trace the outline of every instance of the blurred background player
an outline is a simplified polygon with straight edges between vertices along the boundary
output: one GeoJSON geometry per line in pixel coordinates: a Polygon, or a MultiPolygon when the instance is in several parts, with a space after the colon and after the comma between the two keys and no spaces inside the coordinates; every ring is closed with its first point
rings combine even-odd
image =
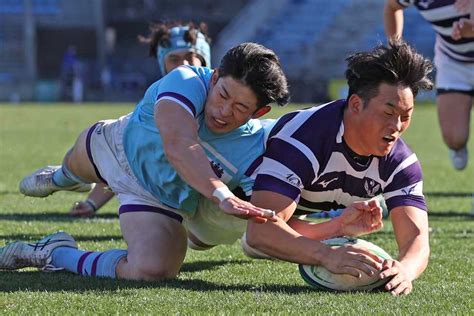
{"type": "MultiPolygon", "coordinates": [[[[207,35],[207,25],[204,23],[200,23],[197,29],[193,23],[185,25],[178,22],[159,22],[150,24],[150,33],[148,37],[138,36],[138,39],[141,43],[149,45],[149,56],[157,59],[162,77],[180,65],[186,65],[210,67],[211,54],[210,49],[210,40],[207,35]]],[[[86,200],[75,202],[71,209],[69,215],[77,217],[89,217],[93,215],[114,196],[113,192],[107,189],[106,184],[98,183],[91,191],[86,200]]]]}
{"type": "Polygon", "coordinates": [[[472,17],[469,13],[473,6],[474,0],[436,0],[428,1],[406,0],[386,0],[384,13],[385,34],[390,38],[401,38],[403,29],[403,10],[413,4],[425,19],[432,25],[436,32],[435,55],[434,61],[437,71],[436,80],[438,116],[443,139],[449,149],[449,154],[455,169],[462,170],[466,167],[468,160],[467,144],[469,136],[469,126],[474,93],[474,40],[472,32],[472,17]]]}

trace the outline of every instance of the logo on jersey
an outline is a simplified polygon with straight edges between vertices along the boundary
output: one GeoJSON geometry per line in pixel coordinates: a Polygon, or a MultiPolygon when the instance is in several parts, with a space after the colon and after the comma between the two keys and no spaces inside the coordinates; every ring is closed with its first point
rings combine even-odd
{"type": "Polygon", "coordinates": [[[287,181],[291,184],[301,189],[302,185],[300,178],[294,174],[288,174],[286,177],[287,181]]]}
{"type": "Polygon", "coordinates": [[[368,197],[373,197],[377,194],[381,187],[380,184],[371,179],[369,180],[365,180],[364,184],[364,188],[366,191],[368,197]]]}
{"type": "Polygon", "coordinates": [[[210,163],[212,169],[216,175],[217,176],[221,179],[224,173],[224,169],[220,166],[220,164],[215,162],[211,160],[210,163]]]}
{"type": "Polygon", "coordinates": [[[426,9],[435,1],[433,0],[426,0],[422,1],[419,1],[419,6],[424,8],[425,9],[426,9]]]}
{"type": "Polygon", "coordinates": [[[402,192],[406,194],[404,195],[408,195],[407,196],[411,194],[414,190],[416,186],[417,185],[413,185],[412,187],[402,189],[402,192]]]}
{"type": "Polygon", "coordinates": [[[338,180],[338,177],[336,177],[328,181],[324,181],[324,180],[318,183],[320,185],[325,189],[331,182],[338,180]]]}

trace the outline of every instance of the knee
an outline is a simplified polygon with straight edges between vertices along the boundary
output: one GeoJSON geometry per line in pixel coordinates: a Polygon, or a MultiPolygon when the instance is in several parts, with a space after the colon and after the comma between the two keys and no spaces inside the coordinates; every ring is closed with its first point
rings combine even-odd
{"type": "Polygon", "coordinates": [[[148,263],[144,262],[136,266],[135,272],[136,276],[136,279],[140,280],[149,281],[159,281],[167,279],[175,278],[177,276],[180,267],[169,265],[164,264],[159,261],[152,263],[148,263]]]}

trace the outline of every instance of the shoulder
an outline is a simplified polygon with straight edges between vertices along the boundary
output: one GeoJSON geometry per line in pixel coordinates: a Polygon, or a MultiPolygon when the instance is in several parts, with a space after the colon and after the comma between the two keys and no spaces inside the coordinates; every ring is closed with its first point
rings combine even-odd
{"type": "Polygon", "coordinates": [[[178,67],[165,76],[160,80],[165,81],[185,81],[192,80],[201,81],[203,85],[207,88],[211,77],[213,73],[213,70],[205,67],[197,67],[184,65],[178,67]]]}
{"type": "Polygon", "coordinates": [[[326,156],[326,152],[331,151],[340,133],[345,103],[340,100],[298,111],[288,114],[279,119],[270,132],[267,144],[269,147],[272,142],[281,143],[282,141],[288,143],[293,148],[297,149],[307,155],[314,156],[318,160],[322,159],[326,156]]]}
{"type": "Polygon", "coordinates": [[[318,134],[326,135],[330,131],[337,133],[341,124],[344,110],[344,100],[339,100],[321,105],[289,113],[283,116],[274,124],[269,136],[272,137],[281,134],[289,135],[294,138],[313,140],[319,136],[318,134]]]}

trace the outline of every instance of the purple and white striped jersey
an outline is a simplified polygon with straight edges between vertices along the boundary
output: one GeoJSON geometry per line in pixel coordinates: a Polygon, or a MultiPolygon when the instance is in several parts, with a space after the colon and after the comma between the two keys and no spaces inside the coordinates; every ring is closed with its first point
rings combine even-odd
{"type": "Polygon", "coordinates": [[[388,155],[381,157],[371,156],[364,165],[356,160],[343,140],[344,129],[343,116],[346,100],[339,100],[324,105],[290,113],[280,118],[270,131],[264,155],[255,161],[247,172],[256,180],[252,191],[264,190],[279,193],[292,199],[298,203],[297,214],[308,213],[343,208],[355,201],[368,200],[382,193],[389,210],[399,206],[413,206],[423,210],[427,210],[422,190],[422,170],[416,155],[412,152],[402,139],[398,140],[388,155]]]}
{"type": "Polygon", "coordinates": [[[417,8],[425,20],[432,24],[433,27],[437,34],[436,41],[436,48],[449,57],[456,61],[466,63],[474,63],[474,39],[463,38],[459,40],[454,40],[451,36],[453,22],[458,20],[463,17],[465,18],[469,18],[469,13],[460,13],[454,6],[455,0],[396,0],[400,5],[406,7],[413,5],[417,8]]]}

